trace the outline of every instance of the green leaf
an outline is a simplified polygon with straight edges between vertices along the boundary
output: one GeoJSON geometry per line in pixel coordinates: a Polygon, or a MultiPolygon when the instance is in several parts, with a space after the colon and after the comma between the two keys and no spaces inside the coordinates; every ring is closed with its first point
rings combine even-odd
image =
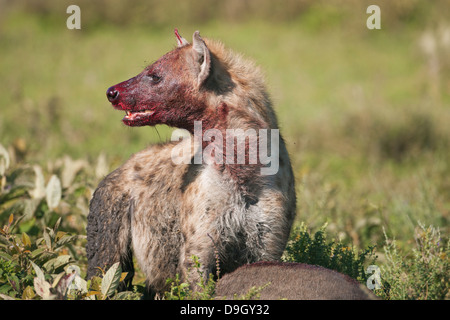
{"type": "Polygon", "coordinates": [[[53,278],[52,288],[56,288],[56,287],[64,276],[66,276],[66,272],[62,272],[60,273],[53,278]]]}
{"type": "Polygon", "coordinates": [[[25,247],[31,247],[32,244],[30,239],[28,235],[24,232],[22,234],[22,239],[21,239],[23,244],[24,244],[25,247]]]}
{"type": "Polygon", "coordinates": [[[21,232],[26,232],[27,234],[34,233],[33,229],[37,230],[36,223],[36,218],[32,218],[19,224],[18,227],[18,231],[21,232]]]}
{"type": "Polygon", "coordinates": [[[48,183],[46,189],[46,200],[50,210],[52,210],[57,207],[61,199],[62,194],[61,183],[59,179],[56,175],[52,175],[49,182],[48,183]]]}
{"type": "Polygon", "coordinates": [[[107,163],[105,154],[102,152],[99,156],[97,160],[97,164],[95,168],[95,176],[99,179],[100,179],[106,176],[109,172],[109,167],[107,163]]]}
{"type": "Polygon", "coordinates": [[[54,239],[55,237],[55,233],[53,229],[49,227],[47,227],[45,228],[49,235],[51,239],[54,239]]]}
{"type": "Polygon", "coordinates": [[[10,159],[9,154],[5,148],[0,143],[0,176],[3,176],[8,168],[10,163],[10,159]]]}
{"type": "Polygon", "coordinates": [[[43,173],[41,167],[37,165],[34,165],[33,167],[35,174],[35,187],[34,189],[30,191],[30,196],[31,194],[32,198],[39,199],[43,198],[45,195],[45,186],[43,173]]]}
{"type": "Polygon", "coordinates": [[[122,272],[121,276],[119,281],[122,282],[126,277],[128,273],[129,272],[122,272]]]}
{"type": "Polygon", "coordinates": [[[104,297],[107,297],[113,295],[118,286],[119,285],[122,272],[119,261],[110,267],[110,268],[106,273],[103,278],[101,286],[101,291],[104,297]]]}
{"type": "Polygon", "coordinates": [[[23,292],[22,297],[22,299],[26,300],[30,300],[34,298],[35,297],[35,293],[31,286],[27,286],[23,292]]]}
{"type": "Polygon", "coordinates": [[[74,160],[69,157],[70,156],[65,155],[63,160],[64,162],[64,166],[61,174],[62,180],[62,184],[64,188],[67,188],[71,186],[78,172],[84,168],[89,166],[88,162],[87,161],[82,159],[74,160]]]}
{"type": "Polygon", "coordinates": [[[47,248],[51,250],[52,246],[52,243],[51,238],[49,234],[46,230],[44,230],[43,235],[47,248]]]}
{"type": "Polygon", "coordinates": [[[80,277],[81,272],[80,268],[76,265],[69,265],[66,270],[67,275],[68,274],[74,274],[75,276],[73,280],[73,281],[69,287],[69,289],[79,290],[83,293],[87,293],[88,289],[87,288],[87,281],[85,280],[80,277]]]}
{"type": "Polygon", "coordinates": [[[31,219],[35,214],[37,208],[40,203],[41,199],[36,198],[33,198],[29,199],[24,199],[23,201],[24,209],[24,215],[26,219],[31,219]]]}
{"type": "Polygon", "coordinates": [[[58,231],[55,236],[55,241],[57,242],[66,235],[66,232],[62,231],[58,231]]]}
{"type": "Polygon", "coordinates": [[[0,257],[6,259],[4,260],[10,261],[12,258],[10,255],[4,252],[0,251],[0,257]]]}
{"type": "Polygon", "coordinates": [[[49,272],[52,272],[61,267],[65,265],[70,262],[71,256],[69,255],[61,255],[57,257],[52,259],[51,259],[44,264],[43,267],[43,268],[49,272]]]}
{"type": "Polygon", "coordinates": [[[101,286],[102,278],[97,276],[93,276],[88,282],[89,290],[93,291],[97,291],[100,292],[101,290],[101,286]]]}
{"type": "Polygon", "coordinates": [[[57,230],[58,230],[61,223],[62,217],[59,217],[56,223],[55,224],[54,229],[53,227],[54,232],[58,233],[57,230]]]}
{"type": "Polygon", "coordinates": [[[78,238],[78,235],[69,235],[65,234],[57,241],[57,245],[60,246],[70,243],[74,241],[78,238]]]}
{"type": "Polygon", "coordinates": [[[4,300],[17,300],[15,299],[14,298],[4,294],[0,293],[0,298],[4,300]]]}
{"type": "Polygon", "coordinates": [[[50,291],[51,285],[47,282],[46,281],[36,277],[35,279],[34,277],[34,287],[37,295],[38,294],[41,298],[46,299],[50,299],[51,295],[50,291]]]}
{"type": "Polygon", "coordinates": [[[45,276],[43,272],[40,268],[40,267],[36,265],[33,261],[30,261],[31,264],[36,274],[37,278],[38,278],[45,281],[45,276]]]}
{"type": "Polygon", "coordinates": [[[34,260],[36,258],[43,253],[45,249],[43,248],[39,248],[37,249],[33,251],[32,250],[31,256],[34,260]]]}
{"type": "Polygon", "coordinates": [[[80,277],[81,276],[76,276],[73,282],[73,284],[71,288],[72,289],[80,290],[82,293],[86,293],[87,291],[87,281],[80,277]]]}

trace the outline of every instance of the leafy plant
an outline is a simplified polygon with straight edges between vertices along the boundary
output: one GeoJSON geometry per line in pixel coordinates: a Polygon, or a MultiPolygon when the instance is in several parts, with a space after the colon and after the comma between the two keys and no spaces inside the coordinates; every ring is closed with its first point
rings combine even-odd
{"type": "Polygon", "coordinates": [[[26,299],[30,297],[30,287],[33,283],[33,270],[36,272],[38,264],[48,274],[53,274],[60,273],[73,259],[71,255],[67,253],[67,246],[77,240],[78,235],[71,235],[58,229],[60,225],[61,217],[57,222],[53,228],[45,228],[42,236],[33,241],[27,233],[16,234],[12,232],[21,219],[14,220],[14,216],[10,215],[8,222],[0,231],[0,293],[8,294],[13,297],[21,297],[26,299]]]}
{"type": "MultiPolygon", "coordinates": [[[[87,264],[84,248],[85,244],[85,228],[89,200],[99,178],[109,171],[103,154],[92,164],[84,160],[73,160],[68,156],[48,162],[46,166],[17,163],[7,150],[0,146],[0,299],[65,299],[70,300],[141,299],[142,284],[138,282],[143,278],[138,268],[133,291],[118,292],[118,287],[124,276],[118,264],[101,271],[101,275],[86,281],[82,276],[87,264]]],[[[369,217],[379,217],[372,232],[377,234],[375,242],[381,245],[385,242],[383,259],[377,263],[381,270],[381,288],[374,292],[384,299],[449,299],[449,246],[445,216],[442,216],[443,236],[437,228],[420,226],[416,229],[414,241],[409,241],[405,231],[401,240],[390,240],[380,232],[383,224],[390,223],[390,228],[401,233],[392,218],[385,217],[386,208],[377,206],[376,211],[361,210],[354,216],[346,216],[334,207],[339,205],[338,193],[332,192],[326,194],[326,199],[318,199],[315,211],[319,215],[328,212],[333,215],[333,231],[355,231],[360,237],[365,228],[358,228],[358,223],[369,217]]],[[[360,251],[339,241],[328,239],[326,224],[313,234],[307,230],[306,224],[302,223],[299,227],[294,228],[283,256],[284,261],[300,262],[319,265],[347,274],[365,284],[369,275],[364,272],[366,266],[375,262],[374,247],[370,246],[360,251]]],[[[213,299],[216,283],[212,274],[206,277],[198,257],[192,257],[195,279],[180,280],[179,274],[168,280],[169,290],[163,296],[164,300],[213,299]]],[[[435,203],[435,197],[424,197],[418,203],[417,210],[433,216],[443,204],[435,203]],[[429,202],[434,205],[433,210],[427,209],[429,202]]],[[[235,299],[257,299],[261,288],[253,288],[244,295],[235,299]]],[[[216,251],[216,276],[220,278],[220,267],[216,251]]],[[[359,242],[358,248],[366,244],[375,241],[359,242]]],[[[408,207],[399,207],[403,213],[408,207]]],[[[440,188],[445,189],[446,184],[441,184],[440,188]]],[[[315,223],[321,220],[314,216],[315,223]]]]}
{"type": "Polygon", "coordinates": [[[166,283],[171,285],[169,291],[164,293],[164,298],[167,300],[211,300],[214,295],[216,282],[212,273],[209,274],[207,279],[205,279],[205,275],[198,257],[194,255],[190,258],[192,259],[194,268],[196,271],[199,279],[196,283],[192,283],[190,279],[187,279],[185,283],[180,281],[179,274],[176,275],[175,279],[167,279],[166,283]]]}
{"type": "Polygon", "coordinates": [[[94,277],[90,280],[86,281],[82,278],[80,268],[75,265],[68,265],[75,261],[70,254],[64,254],[64,248],[77,239],[78,235],[71,235],[59,230],[61,218],[57,222],[53,228],[46,228],[43,233],[43,237],[32,241],[26,233],[19,235],[11,233],[20,220],[15,221],[12,214],[7,223],[0,231],[0,298],[8,298],[58,300],[67,299],[71,300],[88,299],[134,299],[139,298],[140,294],[131,292],[115,292],[127,274],[121,271],[120,263],[116,263],[105,272],[102,269],[102,277],[94,277]]]}
{"type": "Polygon", "coordinates": [[[170,284],[170,290],[164,293],[164,298],[167,300],[189,300],[192,294],[189,283],[185,282],[181,282],[179,274],[176,274],[175,279],[170,278],[166,280],[166,284],[170,284]]]}
{"type": "MultiPolygon", "coordinates": [[[[120,284],[125,278],[127,274],[126,272],[122,272],[119,261],[110,267],[106,272],[102,269],[102,277],[96,276],[85,282],[85,285],[81,286],[82,290],[79,290],[72,293],[71,299],[80,299],[103,300],[109,299],[118,300],[133,300],[141,298],[141,293],[127,291],[117,292],[117,290],[120,284]]],[[[83,283],[84,279],[80,282],[83,283]]],[[[79,285],[77,289],[80,289],[79,285]]]]}
{"type": "Polygon", "coordinates": [[[283,260],[287,262],[296,262],[322,266],[345,274],[363,283],[368,280],[365,270],[366,264],[373,264],[377,258],[374,254],[374,247],[370,247],[361,252],[357,252],[351,247],[345,245],[338,241],[334,241],[327,242],[326,235],[326,224],[321,227],[312,237],[306,228],[305,224],[302,223],[299,227],[295,229],[292,233],[283,256],[283,260]]]}

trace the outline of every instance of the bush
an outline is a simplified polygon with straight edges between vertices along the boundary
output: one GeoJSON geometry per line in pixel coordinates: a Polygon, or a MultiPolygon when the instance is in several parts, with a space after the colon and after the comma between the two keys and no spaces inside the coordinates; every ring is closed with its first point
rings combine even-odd
{"type": "MultiPolygon", "coordinates": [[[[72,257],[64,250],[68,245],[76,241],[78,235],[70,235],[62,231],[58,231],[61,219],[58,220],[54,228],[46,228],[43,232],[43,236],[32,241],[27,233],[17,234],[11,232],[20,220],[15,221],[12,214],[7,223],[0,231],[0,293],[8,295],[12,297],[20,297],[24,299],[34,298],[33,282],[36,271],[37,265],[40,265],[47,274],[52,274],[61,273],[66,265],[74,261],[72,257]]],[[[41,280],[45,280],[44,276],[41,280]]]]}
{"type": "Polygon", "coordinates": [[[174,279],[167,279],[167,284],[170,284],[170,290],[164,293],[163,297],[167,300],[212,300],[215,290],[216,281],[214,280],[214,276],[211,272],[205,281],[205,276],[202,270],[201,264],[197,256],[192,256],[191,258],[193,262],[194,267],[198,275],[199,279],[198,283],[193,283],[189,278],[185,282],[181,282],[178,273],[174,279]],[[192,290],[193,286],[197,288],[197,290],[192,290]]]}
{"type": "Polygon", "coordinates": [[[85,245],[85,225],[91,191],[101,173],[105,171],[103,159],[100,157],[96,166],[90,166],[85,160],[73,160],[68,157],[47,164],[51,172],[47,176],[41,166],[14,163],[5,148],[0,144],[0,221],[6,218],[6,222],[0,230],[0,299],[138,299],[140,294],[136,292],[122,292],[117,294],[116,290],[124,277],[118,264],[113,265],[108,271],[102,271],[103,276],[86,281],[82,278],[83,272],[86,268],[85,245]],[[97,173],[88,169],[94,167],[97,173]]]}
{"type": "MultiPolygon", "coordinates": [[[[5,149],[0,144],[0,299],[67,299],[71,300],[88,299],[140,299],[143,284],[135,282],[133,291],[117,292],[118,287],[125,275],[117,263],[108,270],[102,270],[102,276],[87,281],[83,280],[87,264],[85,250],[85,228],[89,200],[102,172],[108,172],[104,159],[95,164],[67,158],[48,163],[46,173],[41,166],[15,163],[9,157],[5,149]]],[[[443,237],[437,228],[420,225],[416,230],[413,249],[405,237],[399,246],[395,240],[389,240],[385,234],[384,258],[377,262],[380,268],[381,286],[375,293],[384,299],[449,299],[450,270],[449,263],[450,245],[448,237],[443,237]]],[[[326,224],[312,235],[303,222],[299,227],[293,229],[282,260],[317,265],[338,271],[366,284],[369,276],[365,271],[367,266],[375,263],[374,247],[370,246],[361,251],[334,239],[327,240],[326,224]]],[[[197,283],[189,283],[193,279],[181,280],[179,276],[167,281],[171,288],[161,297],[168,300],[213,299],[216,282],[212,274],[205,278],[198,258],[192,257],[199,279],[197,283]]],[[[240,298],[257,297],[257,290],[240,298]]],[[[137,282],[142,277],[137,269],[137,282]]]]}
{"type": "Polygon", "coordinates": [[[345,245],[338,241],[333,240],[328,243],[326,239],[326,224],[319,229],[312,238],[305,225],[303,223],[298,227],[292,233],[284,254],[283,260],[287,262],[296,262],[322,266],[326,268],[334,270],[347,275],[365,284],[368,278],[364,269],[370,264],[374,264],[377,257],[373,255],[375,247],[370,247],[361,252],[357,253],[354,248],[345,245]]]}
{"type": "Polygon", "coordinates": [[[14,221],[12,214],[7,223],[0,231],[0,298],[7,299],[43,299],[48,300],[57,299],[61,300],[66,299],[74,300],[83,299],[131,299],[138,298],[140,294],[129,292],[115,293],[121,281],[125,278],[126,273],[122,273],[119,263],[114,264],[106,273],[102,269],[103,277],[96,277],[86,282],[81,276],[81,271],[79,266],[72,264],[76,262],[71,255],[65,253],[65,248],[70,244],[74,244],[78,237],[77,235],[70,235],[65,232],[58,230],[61,218],[57,222],[54,228],[46,228],[43,232],[43,237],[33,242],[25,232],[20,235],[11,233],[20,221],[14,221]]]}
{"type": "Polygon", "coordinates": [[[416,230],[415,240],[416,246],[412,251],[412,256],[406,258],[401,252],[396,241],[388,239],[385,233],[386,243],[384,249],[387,261],[381,268],[382,289],[377,292],[383,299],[400,300],[436,300],[449,299],[450,279],[450,240],[442,238],[439,230],[431,226],[426,228],[421,224],[416,230]]]}

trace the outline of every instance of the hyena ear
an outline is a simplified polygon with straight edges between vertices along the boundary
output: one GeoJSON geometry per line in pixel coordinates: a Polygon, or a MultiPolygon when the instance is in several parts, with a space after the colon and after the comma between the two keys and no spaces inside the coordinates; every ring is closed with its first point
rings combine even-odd
{"type": "Polygon", "coordinates": [[[198,85],[201,86],[205,82],[208,77],[210,72],[211,62],[210,52],[206,45],[204,41],[200,36],[199,31],[196,31],[193,36],[193,49],[194,53],[197,58],[197,62],[199,63],[200,71],[198,75],[198,85]]]}
{"type": "Polygon", "coordinates": [[[185,39],[179,34],[178,29],[176,29],[174,30],[177,40],[178,47],[181,47],[185,45],[189,44],[187,40],[185,39]]]}

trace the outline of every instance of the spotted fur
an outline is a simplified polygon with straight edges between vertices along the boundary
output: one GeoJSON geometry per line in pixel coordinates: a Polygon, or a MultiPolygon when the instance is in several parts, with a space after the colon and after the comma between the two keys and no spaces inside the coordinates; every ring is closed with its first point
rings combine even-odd
{"type": "MultiPolygon", "coordinates": [[[[153,145],[136,154],[101,182],[91,201],[87,230],[88,278],[97,273],[97,267],[108,267],[119,260],[124,270],[129,271],[128,286],[131,282],[133,272],[132,253],[145,275],[151,298],[167,289],[166,280],[180,274],[182,278],[194,280],[198,273],[191,271],[191,255],[198,256],[206,274],[215,273],[216,261],[215,251],[219,253],[220,270],[222,274],[232,271],[244,264],[262,260],[278,260],[285,247],[296,211],[294,178],[288,154],[283,140],[280,136],[279,149],[279,171],[273,175],[260,175],[261,163],[251,164],[204,163],[176,164],[172,161],[172,150],[179,147],[187,158],[217,142],[211,141],[196,145],[190,140],[153,145]]],[[[277,120],[265,87],[262,74],[255,65],[216,42],[202,39],[196,31],[191,45],[176,32],[179,47],[169,52],[137,76],[108,89],[108,97],[115,108],[128,112],[122,122],[131,126],[163,124],[184,129],[194,134],[194,121],[202,121],[203,131],[213,128],[223,132],[227,129],[278,129],[277,120]]]]}

